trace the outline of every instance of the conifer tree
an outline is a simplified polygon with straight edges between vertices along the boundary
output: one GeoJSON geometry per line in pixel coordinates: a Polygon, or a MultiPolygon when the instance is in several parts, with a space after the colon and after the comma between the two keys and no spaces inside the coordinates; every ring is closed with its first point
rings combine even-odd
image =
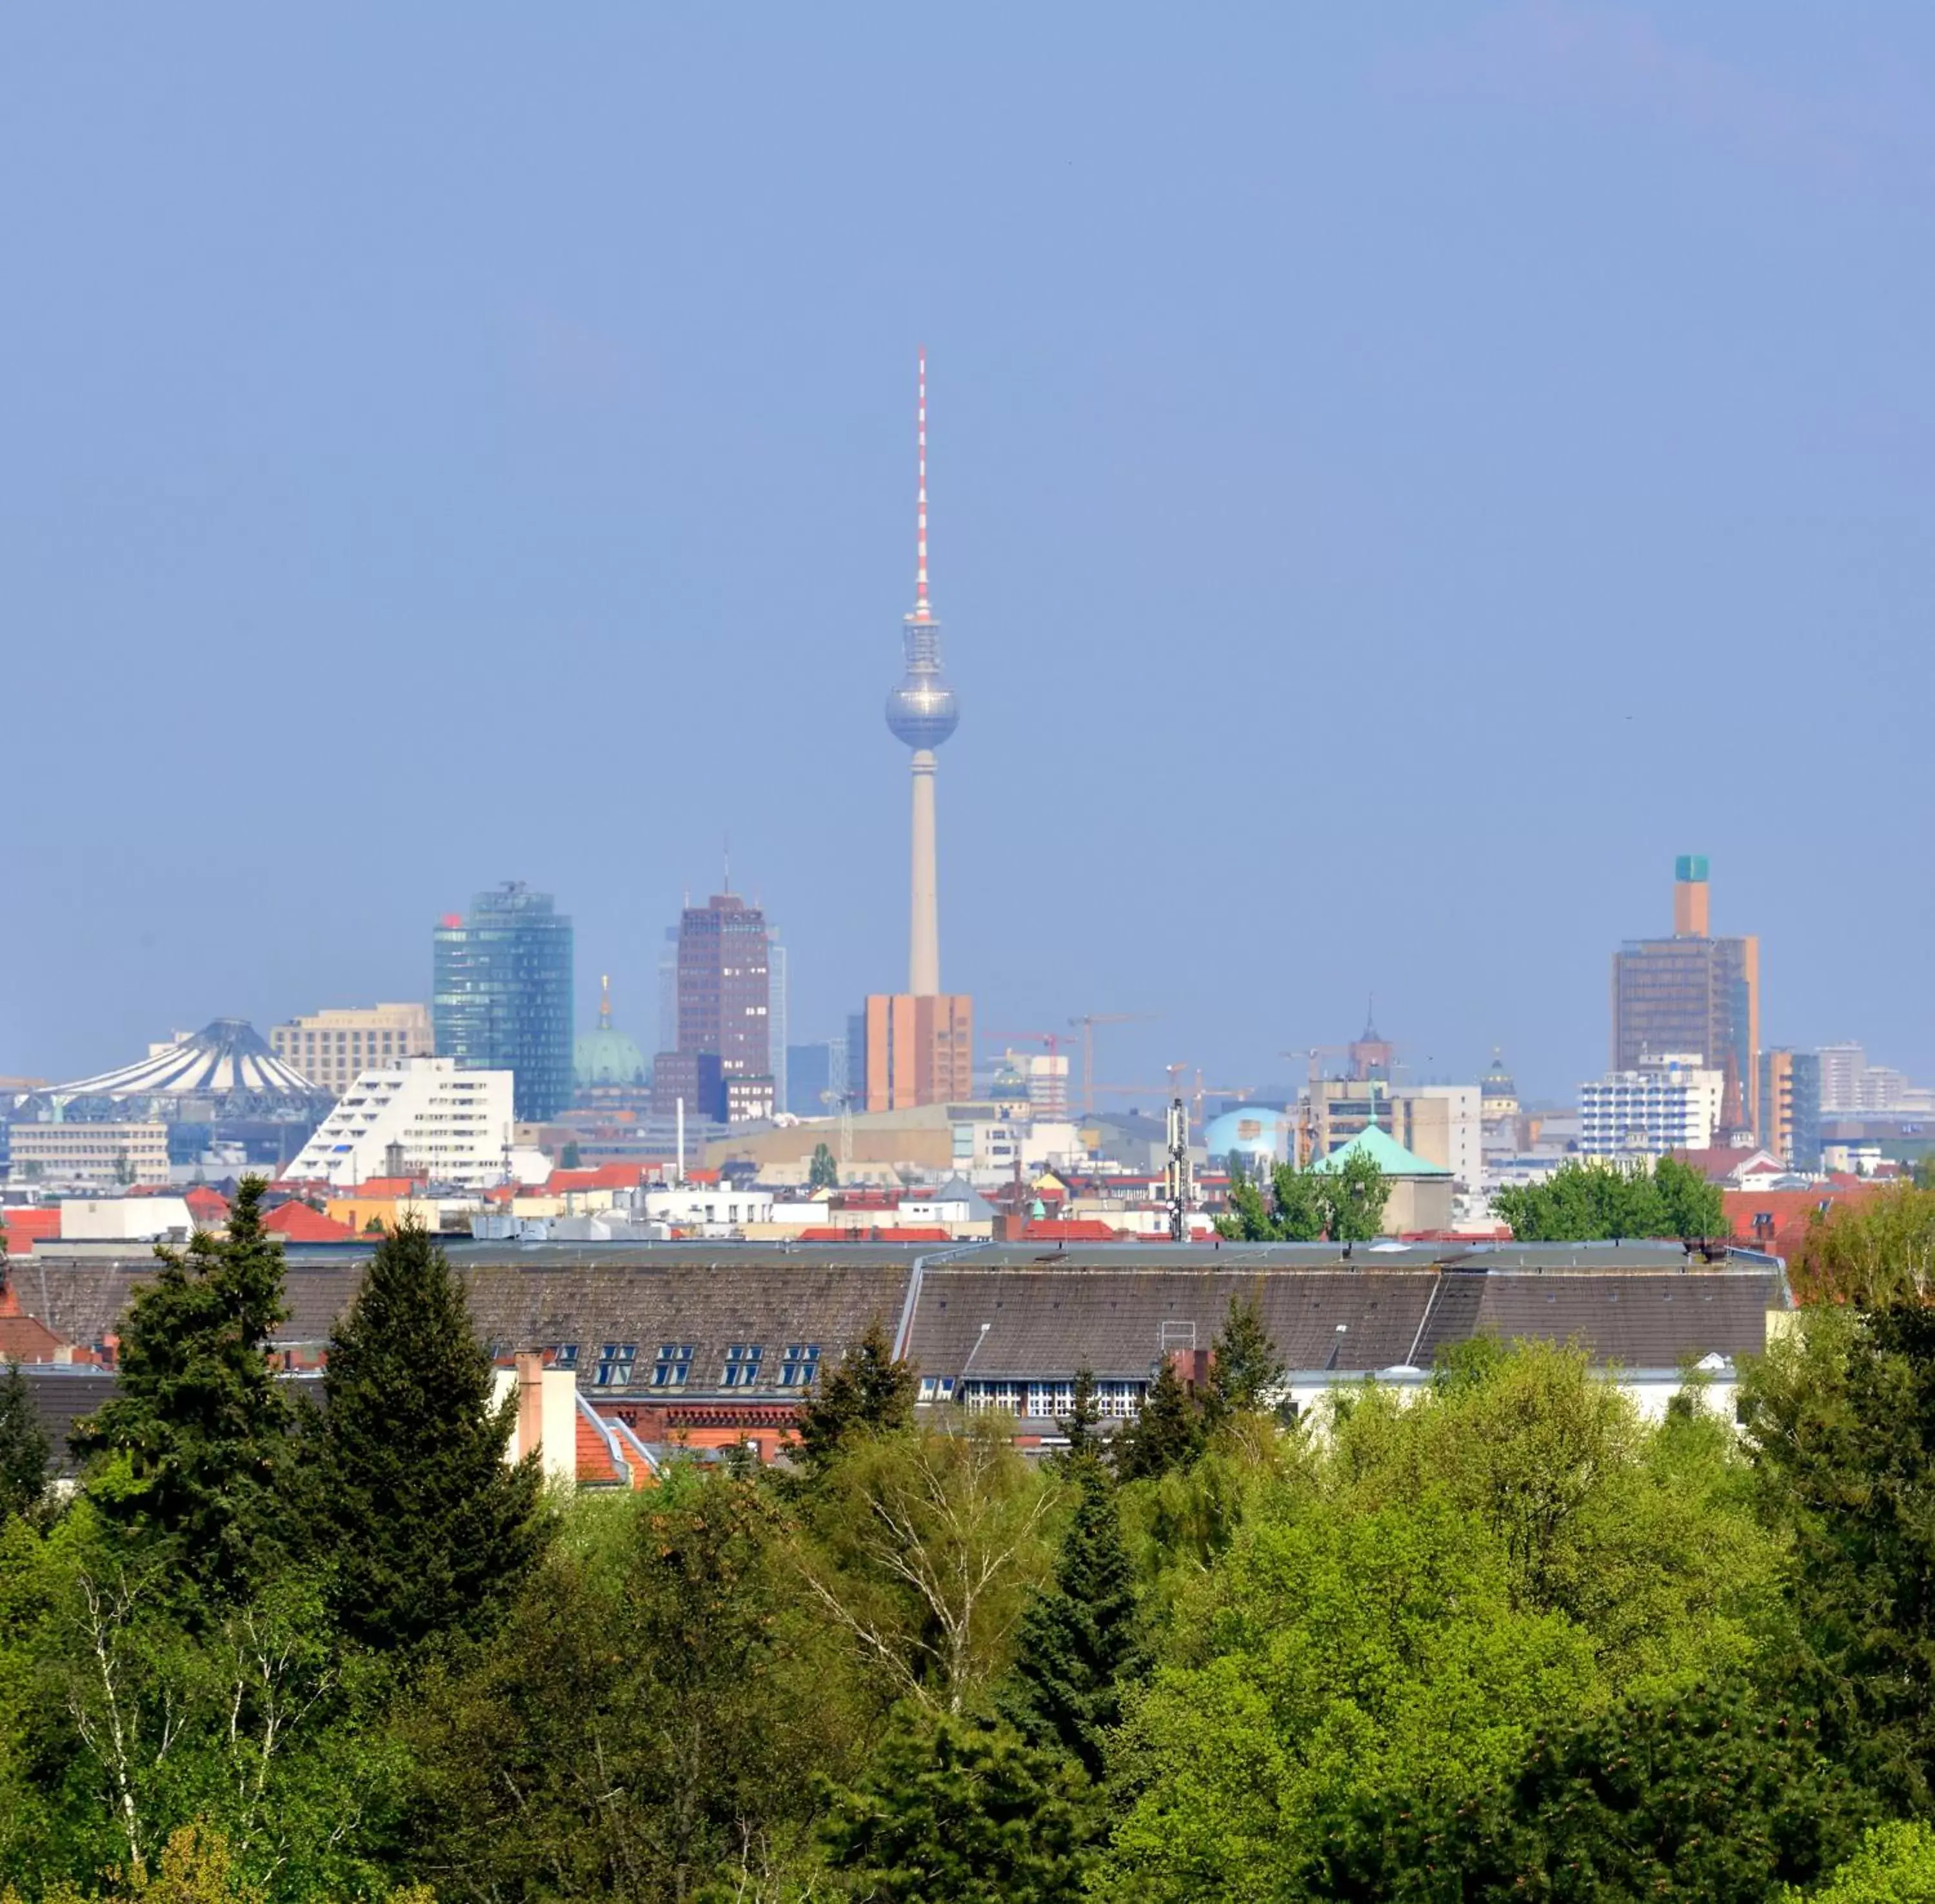
{"type": "Polygon", "coordinates": [[[1124,1481],[1155,1477],[1193,1461],[1202,1446],[1202,1427],[1199,1411],[1178,1377],[1173,1361],[1165,1359],[1134,1423],[1118,1438],[1118,1474],[1124,1481]]]}
{"type": "Polygon", "coordinates": [[[1066,1459],[1071,1462],[1094,1448],[1100,1417],[1092,1371],[1085,1366],[1077,1371],[1074,1377],[1070,1413],[1058,1423],[1069,1441],[1066,1459]]]}
{"type": "Polygon", "coordinates": [[[442,1252],[418,1224],[406,1223],[379,1244],[355,1302],[330,1338],[312,1517],[325,1536],[337,1616],[347,1632],[379,1650],[407,1649],[449,1631],[478,1631],[522,1580],[542,1551],[548,1528],[540,1505],[542,1475],[535,1457],[512,1465],[504,1459],[515,1423],[515,1399],[492,1407],[493,1363],[473,1329],[465,1294],[442,1252]]]}
{"type": "Polygon", "coordinates": [[[913,1364],[895,1356],[883,1325],[876,1318],[833,1371],[809,1395],[802,1407],[797,1432],[801,1453],[809,1465],[817,1469],[829,1465],[845,1444],[857,1434],[883,1434],[909,1426],[913,1422],[917,1377],[913,1364]]]}
{"type": "Polygon", "coordinates": [[[1079,1783],[1070,1767],[983,1718],[903,1709],[883,1739],[865,1776],[853,1789],[835,1791],[823,1833],[831,1864],[847,1876],[853,1895],[883,1904],[1076,1904],[1083,1896],[1091,1821],[1079,1806],[1079,1783]]]}
{"type": "Polygon", "coordinates": [[[1092,1781],[1103,1775],[1106,1736],[1120,1719],[1123,1688],[1140,1671],[1143,1659],[1132,1562],[1121,1534],[1115,1482],[1097,1456],[1086,1450],[1070,1461],[1067,1471],[1079,1492],[1075,1513],[1061,1547],[1052,1584],[1035,1597],[1022,1618],[1012,1679],[999,1702],[1004,1715],[1032,1745],[1058,1747],[1078,1759],[1092,1781]]]}
{"type": "Polygon", "coordinates": [[[125,1456],[127,1480],[95,1492],[102,1512],[112,1521],[181,1541],[181,1564],[190,1579],[225,1592],[244,1592],[258,1583],[280,1543],[276,1486],[291,1456],[288,1409],[268,1359],[272,1335],[285,1316],[280,1243],[263,1230],[260,1205],[266,1183],[250,1177],[240,1184],[224,1233],[198,1233],[184,1251],[157,1246],[160,1268],[152,1281],[137,1293],[121,1327],[119,1392],[74,1434],[78,1452],[125,1456]]]}
{"type": "Polygon", "coordinates": [[[1260,1411],[1269,1392],[1281,1385],[1286,1368],[1253,1301],[1246,1303],[1233,1296],[1223,1329],[1214,1344],[1206,1412],[1212,1423],[1235,1413],[1260,1411]]]}
{"type": "Polygon", "coordinates": [[[0,1525],[12,1516],[29,1516],[39,1506],[45,1494],[50,1450],[49,1441],[37,1417],[26,1379],[17,1362],[9,1362],[4,1380],[0,1380],[0,1525]]]}

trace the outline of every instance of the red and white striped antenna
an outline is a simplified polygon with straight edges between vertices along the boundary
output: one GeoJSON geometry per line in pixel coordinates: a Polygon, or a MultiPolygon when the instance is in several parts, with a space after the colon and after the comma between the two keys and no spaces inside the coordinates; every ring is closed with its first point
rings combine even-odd
{"type": "Polygon", "coordinates": [[[927,533],[925,361],[924,345],[919,349],[917,402],[917,557],[916,602],[912,619],[925,623],[929,617],[927,533]]]}

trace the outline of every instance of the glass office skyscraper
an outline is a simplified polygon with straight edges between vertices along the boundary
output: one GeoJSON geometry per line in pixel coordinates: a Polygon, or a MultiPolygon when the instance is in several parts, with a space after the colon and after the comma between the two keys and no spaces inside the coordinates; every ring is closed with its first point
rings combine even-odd
{"type": "Polygon", "coordinates": [[[570,1106],[574,1087],[574,938],[571,920],[556,910],[553,896],[532,891],[521,882],[509,882],[497,889],[475,895],[468,919],[447,915],[434,931],[432,1014],[436,1052],[470,1069],[508,1070],[514,1073],[514,1115],[519,1121],[542,1121],[570,1106]]]}

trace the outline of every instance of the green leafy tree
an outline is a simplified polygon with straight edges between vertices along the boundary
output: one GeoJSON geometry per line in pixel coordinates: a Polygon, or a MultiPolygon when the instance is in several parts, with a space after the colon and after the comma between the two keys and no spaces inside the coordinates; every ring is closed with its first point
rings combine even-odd
{"type": "MultiPolygon", "coordinates": [[[[1855,1854],[1833,1872],[1826,1884],[1804,1894],[1812,1904],[1935,1904],[1935,1830],[1923,1821],[1891,1822],[1872,1828],[1855,1854]]],[[[1792,1890],[1783,1894],[1780,1904],[1801,1904],[1802,1892],[1792,1890]]]]}
{"type": "Polygon", "coordinates": [[[489,1641],[433,1664],[401,1722],[422,1777],[412,1833],[446,1904],[526,1897],[663,1900],[775,1896],[771,1884],[810,1851],[815,1800],[809,1769],[841,1777],[853,1770],[874,1709],[855,1697],[837,1638],[800,1594],[776,1504],[754,1480],[681,1462],[654,1491],[581,1507],[489,1641]]]}
{"type": "Polygon", "coordinates": [[[1091,1779],[1100,1781],[1103,1772],[1106,1737],[1120,1720],[1124,1691],[1140,1674],[1145,1663],[1132,1562],[1123,1537],[1113,1478],[1093,1453],[1084,1453],[1067,1470],[1077,1492],[1075,1511],[1058,1555],[1054,1579],[1031,1601],[1020,1626],[1016,1664],[999,1703],[1003,1714],[1031,1743],[1058,1749],[1076,1758],[1091,1779]]]}
{"type": "Polygon", "coordinates": [[[491,1619],[536,1562],[548,1531],[539,1501],[543,1478],[535,1456],[515,1465],[505,1459],[515,1423],[515,1398],[493,1406],[493,1363],[473,1329],[464,1292],[442,1251],[421,1225],[409,1222],[383,1239],[374,1253],[355,1301],[330,1336],[309,1515],[334,1571],[334,1602],[346,1633],[379,1651],[411,1648],[446,1631],[474,1631],[491,1619]]]}
{"type": "Polygon", "coordinates": [[[1276,1233],[1275,1219],[1257,1184],[1248,1176],[1240,1157],[1233,1154],[1227,1161],[1229,1180],[1226,1212],[1214,1220],[1217,1235],[1226,1240],[1258,1241],[1271,1239],[1276,1233]]]}
{"type": "Polygon", "coordinates": [[[1741,1409],[1769,1519],[1792,1541],[1791,1599],[1801,1627],[1801,1648],[1786,1676],[1810,1691],[1847,1759],[1899,1803],[1921,1812],[1935,1809],[1935,1311],[1918,1304],[1861,1314],[1830,1306],[1809,1310],[1742,1382],[1741,1409]]]}
{"type": "Polygon", "coordinates": [[[1375,1160],[1362,1151],[1351,1151],[1343,1155],[1334,1170],[1321,1173],[1326,1233],[1333,1242],[1346,1243],[1372,1241],[1381,1235],[1384,1212],[1393,1186],[1375,1160]]]}
{"type": "Polygon", "coordinates": [[[1172,1359],[1165,1356],[1134,1421],[1117,1437],[1117,1473],[1125,1481],[1153,1478],[1190,1464],[1201,1451],[1204,1435],[1201,1411],[1182,1382],[1172,1359]]]}
{"type": "Polygon", "coordinates": [[[888,1435],[912,1423],[918,1386],[917,1372],[910,1362],[896,1357],[883,1325],[877,1317],[837,1366],[810,1392],[800,1411],[797,1438],[801,1453],[811,1470],[823,1470],[857,1436],[888,1435]]]}
{"type": "Polygon", "coordinates": [[[825,1142],[817,1143],[810,1162],[808,1183],[810,1189],[816,1190],[837,1187],[839,1179],[838,1163],[832,1151],[825,1142]]]}
{"type": "Polygon", "coordinates": [[[951,1712],[964,1711],[1010,1664],[1015,1630],[1031,1596],[1052,1565],[1050,1516],[1059,1492],[1052,1477],[1016,1452],[1009,1421],[982,1415],[946,1431],[922,1426],[856,1438],[804,1495],[805,1521],[797,1547],[800,1579],[835,1628],[845,1635],[857,1662],[889,1702],[904,1699],[951,1712]]]}
{"type": "MultiPolygon", "coordinates": [[[[1439,1829],[1509,1786],[1542,1738],[1562,1737],[1630,1688],[1680,1686],[1719,1664],[1750,1661],[1762,1634],[1777,1628],[1781,1539],[1758,1527],[1730,1425],[1703,1414],[1654,1428],[1576,1351],[1495,1347],[1461,1359],[1422,1393],[1355,1387],[1333,1405],[1326,1435],[1279,1441],[1274,1471],[1202,1534],[1177,1513],[1164,1539],[1177,1559],[1142,1564],[1167,1610],[1156,1673],[1134,1701],[1109,1754],[1110,1788],[1120,1805],[1099,1891],[1158,1901],[1400,1895],[1386,1881],[1402,1867],[1407,1818],[1439,1829]]],[[[1124,1492],[1137,1531],[1151,1526],[1151,1510],[1236,1452],[1215,1447],[1186,1475],[1124,1492]]]]}
{"type": "Polygon", "coordinates": [[[1269,1199],[1245,1171],[1239,1157],[1230,1160],[1230,1181],[1227,1212],[1215,1222],[1218,1234],[1227,1241],[1316,1241],[1323,1236],[1330,1215],[1327,1184],[1324,1173],[1300,1169],[1292,1163],[1281,1163],[1272,1166],[1269,1199]]]}
{"type": "Polygon", "coordinates": [[[904,1715],[888,1734],[868,1773],[854,1787],[834,1794],[825,1833],[831,1864],[847,1875],[856,1896],[887,1904],[1071,1904],[1083,1896],[1088,1830],[1078,1774],[1067,1761],[1030,1746],[1010,1730],[983,1719],[916,1711],[904,1715]]]}
{"type": "Polygon", "coordinates": [[[119,1390],[74,1436],[80,1452],[123,1458],[124,1478],[96,1492],[109,1517],[156,1535],[180,1537],[179,1565],[189,1579],[234,1595],[261,1579],[279,1547],[278,1479],[290,1460],[289,1411],[270,1366],[270,1338],[285,1315],[280,1244],[263,1230],[260,1205],[265,1182],[250,1177],[240,1184],[224,1236],[198,1232],[184,1251],[157,1247],[160,1268],[152,1281],[137,1292],[121,1329],[119,1390]]]}
{"type": "Polygon", "coordinates": [[[1544,1183],[1506,1187],[1493,1195],[1494,1214],[1510,1225],[1517,1241],[1585,1242],[1673,1237],[1687,1241],[1725,1236],[1728,1229],[1721,1190],[1680,1160],[1665,1157],[1650,1164],[1568,1160],[1544,1183]]]}
{"type": "Polygon", "coordinates": [[[1836,1200],[1828,1210],[1813,1212],[1789,1272],[1797,1295],[1809,1301],[1851,1303],[1864,1308],[1924,1302],[1935,1292],[1935,1190],[1905,1184],[1874,1188],[1855,1198],[1836,1200]]]}
{"type": "Polygon", "coordinates": [[[46,1492],[50,1449],[47,1438],[39,1422],[26,1379],[18,1362],[10,1362],[0,1385],[0,1525],[12,1516],[31,1516],[41,1505],[46,1492]]]}
{"type": "Polygon", "coordinates": [[[1275,1166],[1271,1175],[1275,1234],[1278,1239],[1292,1242],[1314,1242],[1321,1239],[1330,1217],[1323,1174],[1287,1163],[1275,1166]]]}
{"type": "Polygon", "coordinates": [[[1660,1200],[1666,1234],[1687,1242],[1725,1237],[1729,1231],[1722,1188],[1682,1160],[1669,1155],[1659,1158],[1653,1169],[1653,1184],[1660,1200]]]}
{"type": "Polygon", "coordinates": [[[1254,1300],[1245,1302],[1233,1296],[1224,1326],[1213,1346],[1205,1414],[1213,1425],[1233,1414],[1262,1412],[1272,1392],[1281,1387],[1287,1368],[1263,1323],[1254,1300]]]}

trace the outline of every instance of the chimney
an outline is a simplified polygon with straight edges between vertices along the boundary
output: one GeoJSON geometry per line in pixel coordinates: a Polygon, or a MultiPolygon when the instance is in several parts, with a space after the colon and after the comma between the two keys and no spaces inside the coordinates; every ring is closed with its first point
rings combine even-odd
{"type": "Polygon", "coordinates": [[[521,1460],[541,1450],[543,1439],[543,1356],[540,1350],[520,1351],[515,1358],[518,1396],[515,1458],[521,1460]]]}

